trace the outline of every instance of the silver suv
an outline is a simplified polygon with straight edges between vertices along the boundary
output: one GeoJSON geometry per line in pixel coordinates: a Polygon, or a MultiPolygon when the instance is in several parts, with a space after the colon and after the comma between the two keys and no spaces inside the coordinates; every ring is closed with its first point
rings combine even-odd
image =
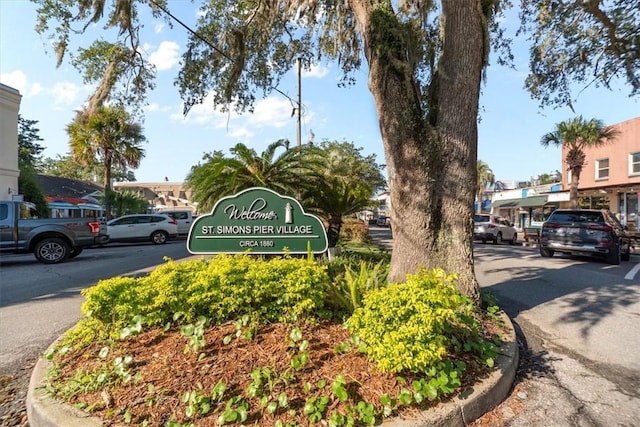
{"type": "Polygon", "coordinates": [[[541,230],[539,250],[542,257],[552,257],[555,252],[571,254],[601,256],[610,264],[619,265],[621,260],[628,261],[630,257],[631,239],[627,230],[608,210],[578,209],[559,209],[554,211],[544,223],[541,230]]]}
{"type": "Polygon", "coordinates": [[[517,242],[517,229],[512,225],[508,219],[499,216],[488,214],[476,214],[474,217],[474,240],[481,240],[484,244],[487,240],[491,240],[495,244],[499,244],[506,240],[513,245],[517,242]]]}

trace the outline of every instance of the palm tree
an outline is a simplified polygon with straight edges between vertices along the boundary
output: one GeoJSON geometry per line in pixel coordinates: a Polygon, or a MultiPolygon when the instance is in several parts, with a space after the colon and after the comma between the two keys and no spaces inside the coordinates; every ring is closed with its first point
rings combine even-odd
{"type": "MultiPolygon", "coordinates": [[[[139,145],[146,140],[140,124],[132,122],[130,115],[121,107],[100,106],[92,112],[85,110],[78,112],[73,122],[67,126],[67,132],[70,138],[70,152],[74,159],[84,166],[88,166],[98,161],[104,165],[104,180],[105,194],[111,193],[111,183],[112,171],[114,167],[138,167],[146,151],[139,145]]],[[[111,217],[111,203],[110,198],[106,196],[105,201],[106,216],[111,217]]]]}
{"type": "Polygon", "coordinates": [[[300,201],[308,212],[318,214],[328,225],[329,243],[334,247],[339,236],[343,216],[360,211],[371,204],[371,198],[376,188],[384,184],[384,179],[371,158],[362,158],[357,150],[347,143],[323,143],[320,147],[309,145],[289,149],[289,141],[279,140],[269,145],[260,156],[241,142],[231,149],[232,158],[225,157],[223,153],[218,151],[205,155],[203,164],[192,167],[191,171],[186,180],[188,186],[192,191],[192,199],[198,202],[201,210],[210,210],[220,198],[256,186],[269,188],[281,194],[294,197],[300,201]],[[285,149],[281,154],[277,155],[280,149],[285,149]]]}
{"type": "Polygon", "coordinates": [[[386,183],[374,156],[363,156],[359,150],[350,142],[323,141],[315,152],[310,152],[307,158],[313,157],[313,164],[317,169],[317,174],[308,176],[310,180],[316,182],[304,196],[304,206],[311,212],[316,214],[326,222],[329,247],[335,246],[338,242],[344,216],[361,211],[372,204],[371,200],[377,188],[385,187],[386,183]]]}
{"type": "Polygon", "coordinates": [[[328,175],[322,178],[308,195],[305,205],[308,207],[308,211],[317,215],[323,219],[327,225],[327,234],[329,247],[335,247],[338,243],[344,216],[356,213],[371,205],[371,200],[375,188],[370,184],[359,181],[344,179],[344,177],[328,175]]]}
{"type": "Polygon", "coordinates": [[[140,213],[147,213],[148,203],[146,199],[134,191],[128,190],[123,191],[112,191],[105,196],[111,198],[111,204],[115,213],[114,215],[117,217],[127,214],[140,213]]]}
{"type": "Polygon", "coordinates": [[[581,116],[556,124],[556,129],[552,132],[545,134],[541,139],[541,144],[546,147],[552,144],[558,146],[562,146],[566,151],[567,170],[571,173],[570,194],[570,204],[572,208],[578,208],[578,190],[579,180],[585,161],[586,156],[584,150],[587,148],[600,146],[615,139],[619,133],[615,128],[604,126],[603,122],[597,119],[585,120],[581,116]]]}
{"type": "Polygon", "coordinates": [[[283,195],[295,196],[311,184],[306,177],[315,174],[315,170],[306,153],[314,147],[306,146],[289,149],[289,140],[278,140],[268,146],[259,156],[256,151],[243,144],[239,143],[230,150],[232,158],[225,157],[222,152],[217,151],[204,157],[205,164],[193,166],[186,180],[187,185],[192,191],[192,198],[199,203],[200,209],[211,209],[220,198],[253,187],[263,187],[271,189],[283,195]],[[276,154],[282,148],[282,153],[276,154]]]}
{"type": "Polygon", "coordinates": [[[484,193],[489,185],[493,185],[495,182],[495,177],[493,173],[488,164],[480,160],[477,160],[477,176],[476,197],[478,205],[478,212],[482,212],[482,200],[484,193]]]}

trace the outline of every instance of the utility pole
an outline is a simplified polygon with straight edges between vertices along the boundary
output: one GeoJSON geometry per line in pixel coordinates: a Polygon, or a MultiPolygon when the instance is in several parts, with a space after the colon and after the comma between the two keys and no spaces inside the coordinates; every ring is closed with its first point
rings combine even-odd
{"type": "MultiPolygon", "coordinates": [[[[300,155],[301,147],[301,60],[298,56],[297,61],[297,108],[297,139],[298,155],[300,155]]],[[[296,191],[297,200],[299,200],[301,196],[300,193],[300,187],[296,191]]],[[[300,170],[299,173],[300,176],[300,170]]]]}
{"type": "Polygon", "coordinates": [[[297,72],[298,82],[297,80],[298,85],[297,96],[298,96],[297,101],[297,145],[300,149],[301,145],[301,61],[299,57],[297,60],[297,72]]]}

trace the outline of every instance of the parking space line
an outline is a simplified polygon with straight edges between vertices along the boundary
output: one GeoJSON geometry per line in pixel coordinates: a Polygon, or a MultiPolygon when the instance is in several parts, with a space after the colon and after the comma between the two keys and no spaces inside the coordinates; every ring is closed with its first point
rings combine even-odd
{"type": "Polygon", "coordinates": [[[624,278],[627,280],[633,280],[635,276],[640,270],[640,263],[637,263],[625,276],[624,278]]]}

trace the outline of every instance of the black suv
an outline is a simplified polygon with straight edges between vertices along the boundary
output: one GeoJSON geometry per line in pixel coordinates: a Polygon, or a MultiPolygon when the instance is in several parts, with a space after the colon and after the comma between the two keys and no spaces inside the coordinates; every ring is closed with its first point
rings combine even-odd
{"type": "Polygon", "coordinates": [[[621,225],[615,216],[606,210],[580,209],[558,209],[553,212],[544,223],[541,230],[539,247],[540,255],[544,257],[552,257],[555,252],[583,255],[603,256],[609,264],[618,265],[621,260],[627,261],[630,259],[631,239],[626,227],[621,225]]]}

